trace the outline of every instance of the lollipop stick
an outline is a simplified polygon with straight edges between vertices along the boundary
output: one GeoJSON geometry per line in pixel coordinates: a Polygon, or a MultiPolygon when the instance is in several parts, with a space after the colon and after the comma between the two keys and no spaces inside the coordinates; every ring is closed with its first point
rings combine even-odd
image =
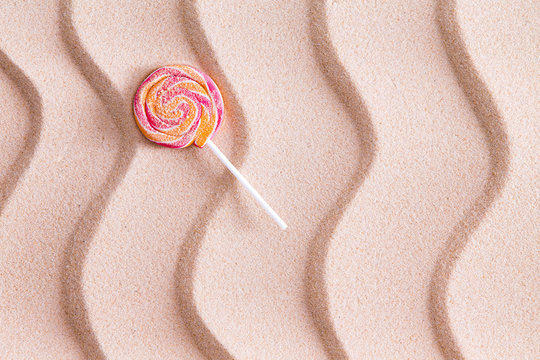
{"type": "Polygon", "coordinates": [[[221,161],[251,194],[257,201],[265,210],[277,223],[283,230],[287,228],[287,225],[280,217],[251,185],[237,169],[217,147],[211,140],[207,140],[206,144],[221,161]]]}

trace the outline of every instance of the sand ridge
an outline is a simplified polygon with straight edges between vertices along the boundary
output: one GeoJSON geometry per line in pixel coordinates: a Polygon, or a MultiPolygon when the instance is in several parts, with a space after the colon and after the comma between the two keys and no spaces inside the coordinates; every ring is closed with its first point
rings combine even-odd
{"type": "Polygon", "coordinates": [[[42,101],[38,91],[26,75],[4,52],[0,50],[0,68],[7,78],[3,84],[8,85],[6,91],[11,95],[4,97],[8,99],[16,93],[25,98],[23,103],[27,113],[23,114],[18,108],[21,104],[17,102],[3,104],[2,113],[11,115],[12,117],[3,121],[2,143],[6,145],[3,154],[0,177],[0,215],[6,201],[14,190],[19,179],[28,166],[33,156],[41,132],[42,116],[42,101]],[[24,123],[22,117],[26,117],[28,121],[24,123]]]}
{"type": "Polygon", "coordinates": [[[479,225],[494,201],[500,193],[504,185],[508,171],[509,161],[509,145],[502,118],[493,97],[477,72],[464,43],[463,36],[456,17],[456,1],[439,1],[437,18],[439,22],[440,31],[448,56],[460,85],[467,96],[480,125],[484,132],[490,158],[490,165],[489,176],[484,186],[484,190],[478,197],[469,211],[455,227],[445,248],[442,253],[431,281],[430,298],[431,319],[435,333],[441,349],[447,358],[460,359],[464,358],[451,327],[447,307],[448,283],[454,268],[471,235],[479,225]]]}
{"type": "Polygon", "coordinates": [[[118,126],[121,135],[120,142],[120,150],[114,160],[113,171],[109,173],[100,192],[88,206],[70,237],[70,242],[66,249],[63,262],[62,289],[62,305],[73,330],[78,336],[79,342],[87,358],[98,359],[106,358],[97,339],[94,334],[84,299],[82,279],[84,264],[95,230],[101,218],[102,213],[115,189],[121,181],[134,155],[134,144],[136,140],[141,140],[136,134],[129,121],[131,114],[126,108],[126,104],[129,100],[125,100],[110,80],[93,61],[82,45],[72,22],[72,4],[71,0],[61,1],[59,7],[61,36],[75,65],[99,97],[101,101],[111,118],[111,122],[118,126]]]}
{"type": "Polygon", "coordinates": [[[4,158],[0,163],[0,323],[1,358],[131,359],[166,358],[207,359],[289,359],[424,358],[437,359],[536,358],[538,273],[534,251],[539,234],[538,191],[538,88],[532,79],[538,73],[537,4],[523,0],[514,6],[494,8],[486,1],[353,2],[328,0],[239,3],[235,1],[171,0],[160,2],[53,0],[28,5],[6,2],[1,5],[0,25],[7,33],[0,41],[0,70],[8,106],[0,116],[5,131],[4,158]],[[149,143],[136,128],[131,109],[132,96],[140,81],[157,66],[184,62],[201,68],[213,77],[222,90],[226,108],[225,124],[215,141],[290,225],[282,233],[206,149],[170,150],[149,143]]]}
{"type": "Polygon", "coordinates": [[[446,306],[447,320],[463,358],[534,359],[540,357],[540,347],[537,340],[540,334],[539,321],[540,268],[537,257],[540,235],[539,179],[540,151],[540,93],[537,80],[540,74],[539,4],[534,1],[526,0],[494,7],[488,2],[480,2],[474,6],[468,2],[459,1],[449,14],[452,20],[458,23],[463,42],[478,74],[487,86],[501,117],[505,136],[501,136],[501,131],[496,122],[487,129],[492,142],[492,177],[500,176],[507,169],[506,181],[494,179],[492,186],[498,193],[457,258],[448,280],[446,306]],[[473,338],[483,346],[477,346],[472,342],[473,338]]]}
{"type": "Polygon", "coordinates": [[[344,104],[351,118],[355,120],[360,140],[361,157],[358,164],[358,172],[352,179],[352,183],[338,200],[335,206],[321,222],[320,227],[310,244],[309,253],[305,274],[306,304],[316,326],[327,355],[331,359],[346,359],[347,355],[341,342],[336,333],[329,307],[325,268],[331,237],[349,204],[358,190],[369,171],[376,153],[376,137],[369,113],[349,74],[343,65],[331,41],[328,26],[325,0],[310,2],[309,14],[310,18],[310,36],[318,62],[329,83],[344,104]]]}

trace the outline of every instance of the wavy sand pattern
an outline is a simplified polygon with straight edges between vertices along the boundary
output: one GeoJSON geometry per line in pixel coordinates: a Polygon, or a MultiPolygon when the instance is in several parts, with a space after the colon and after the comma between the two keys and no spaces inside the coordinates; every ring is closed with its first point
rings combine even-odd
{"type": "MultiPolygon", "coordinates": [[[[3,2],[0,9],[3,34],[0,46],[29,80],[19,78],[19,86],[24,88],[28,95],[35,97],[27,103],[36,122],[41,122],[41,129],[32,158],[5,206],[0,217],[0,251],[2,280],[0,287],[0,320],[2,324],[0,336],[0,352],[3,358],[82,358],[78,342],[65,321],[61,304],[61,266],[65,248],[78,220],[112,168],[119,141],[117,134],[99,100],[85,80],[76,70],[59,35],[57,3],[51,2],[35,2],[28,13],[26,4],[3,2]]],[[[27,138],[30,143],[37,141],[36,134],[27,138]]]]}
{"type": "Polygon", "coordinates": [[[310,1],[309,13],[310,37],[321,70],[336,94],[341,100],[351,119],[355,121],[360,141],[361,156],[358,162],[358,169],[350,184],[321,223],[310,246],[308,261],[306,268],[306,289],[307,305],[329,359],[344,359],[348,357],[336,333],[333,320],[329,308],[328,292],[325,282],[326,275],[325,268],[331,237],[346,208],[350,203],[362,182],[367,175],[375,155],[376,139],[369,114],[351,78],[339,59],[338,55],[332,44],[329,34],[325,1],[321,0],[310,1]]]}
{"type": "Polygon", "coordinates": [[[0,92],[5,99],[0,116],[2,151],[0,166],[0,357],[4,359],[417,359],[535,359],[540,357],[538,316],[538,256],[540,120],[538,77],[540,7],[532,0],[496,7],[489,1],[300,1],[185,1],[35,0],[30,3],[5,2],[0,5],[0,92]],[[155,67],[170,63],[188,63],[206,70],[222,88],[227,111],[224,127],[214,140],[291,226],[282,233],[206,149],[171,150],[148,143],[139,133],[132,118],[131,100],[138,83],[155,67]]]}
{"type": "Polygon", "coordinates": [[[42,121],[42,103],[40,95],[31,81],[19,67],[11,61],[7,55],[0,50],[1,87],[0,97],[5,101],[1,110],[2,116],[0,125],[2,129],[0,142],[4,144],[0,164],[0,215],[6,201],[14,190],[20,177],[29,165],[39,139],[42,121]]]}
{"type": "Polygon", "coordinates": [[[509,148],[507,136],[503,126],[503,120],[491,94],[477,72],[464,42],[462,33],[456,17],[456,1],[439,1],[437,14],[441,34],[449,60],[453,67],[457,79],[466,95],[484,133],[490,158],[490,165],[489,176],[482,192],[468,212],[457,225],[451,235],[446,247],[441,253],[440,259],[432,278],[430,300],[431,318],[436,337],[442,352],[449,359],[464,359],[463,355],[453,333],[447,307],[448,285],[453,270],[471,234],[478,226],[495,199],[500,193],[503,187],[508,170],[509,156],[509,148]]]}
{"type": "Polygon", "coordinates": [[[430,277],[435,268],[437,258],[454,228],[483,189],[489,166],[483,130],[454,76],[437,29],[434,2],[410,1],[399,6],[386,2],[364,2],[353,5],[349,2],[328,3],[328,12],[330,35],[345,66],[349,70],[371,113],[379,141],[378,152],[370,173],[332,238],[327,261],[327,282],[330,313],[335,321],[336,332],[349,358],[437,358],[438,351],[436,341],[430,334],[430,321],[427,303],[430,286],[430,277]]]}
{"type": "MultiPolygon", "coordinates": [[[[448,251],[459,251],[452,265],[454,271],[447,276],[445,311],[447,317],[442,328],[452,330],[454,342],[445,344],[450,356],[459,350],[463,359],[538,359],[540,355],[540,312],[540,264],[538,260],[540,207],[540,190],[538,183],[540,176],[540,89],[537,84],[540,73],[540,3],[526,0],[494,7],[487,0],[472,4],[463,0],[442,9],[442,24],[446,22],[449,36],[461,36],[459,41],[454,40],[455,52],[461,47],[467,50],[466,60],[459,62],[463,77],[467,78],[466,71],[477,72],[491,93],[504,123],[506,134],[498,127],[496,114],[485,114],[488,135],[492,143],[491,156],[493,161],[490,175],[495,178],[488,183],[487,191],[499,193],[465,245],[452,246],[448,251]],[[507,179],[503,188],[501,179],[508,168],[507,179]]],[[[484,112],[494,105],[472,96],[473,101],[484,101],[484,112]]]]}
{"type": "MultiPolygon", "coordinates": [[[[198,149],[168,150],[145,141],[136,143],[136,152],[125,175],[111,199],[91,243],[78,241],[86,246],[84,254],[78,261],[76,276],[70,276],[81,287],[77,292],[82,295],[71,300],[71,309],[80,309],[80,314],[74,313],[74,317],[87,318],[91,326],[83,326],[87,331],[83,342],[93,344],[92,348],[101,347],[100,356],[118,358],[132,357],[139,358],[199,357],[197,348],[191,344],[191,337],[179,320],[173,279],[176,271],[176,254],[182,239],[203,227],[209,215],[203,212],[217,205],[216,198],[231,186],[230,176],[218,177],[224,171],[216,166],[214,171],[211,166],[213,159],[198,149]],[[128,344],[122,340],[135,329],[139,329],[128,344]],[[147,269],[161,268],[149,278],[147,269]],[[140,273],[129,271],[130,267],[140,268],[140,273]],[[113,277],[102,276],[104,272],[110,273],[113,277]],[[103,249],[107,249],[108,255],[103,255],[103,249]]],[[[87,8],[84,2],[73,2],[72,25],[78,34],[80,45],[94,60],[96,65],[118,90],[123,103],[119,116],[123,121],[125,113],[130,125],[135,126],[130,113],[130,101],[138,82],[130,81],[128,88],[124,85],[127,78],[126,68],[132,69],[132,73],[147,73],[160,64],[184,62],[202,67],[220,82],[230,115],[237,117],[228,123],[223,131],[231,139],[238,150],[246,147],[241,144],[245,137],[241,123],[242,115],[217,66],[208,59],[212,50],[204,51],[205,57],[190,50],[204,47],[198,36],[190,40],[182,38],[182,7],[173,1],[156,8],[155,17],[167,14],[161,21],[161,27],[155,27],[152,18],[142,18],[131,33],[115,27],[119,21],[126,26],[133,21],[129,12],[145,12],[151,5],[151,1],[132,8],[119,3],[112,13],[108,1],[95,8],[87,8]],[[140,29],[145,29],[147,46],[133,49],[120,46],[127,36],[139,36],[140,29]],[[100,58],[105,46],[120,50],[112,56],[113,60],[100,58]],[[100,42],[92,41],[97,29],[100,37],[100,42]],[[153,41],[163,44],[162,48],[155,48],[153,41]],[[204,64],[198,64],[197,58],[204,58],[204,64]],[[119,44],[106,44],[117,39],[119,44]],[[93,33],[92,37],[86,38],[85,33],[93,33]],[[118,29],[122,33],[111,37],[118,29]],[[156,52],[154,56],[146,56],[152,51],[156,52]],[[233,127],[239,119],[241,124],[233,127]],[[100,12],[107,8],[106,15],[100,12]]],[[[240,150],[231,159],[239,164],[243,155],[240,150]]],[[[224,143],[224,152],[232,145],[224,143]]],[[[131,135],[142,139],[140,133],[131,135]]]]}
{"type": "MultiPolygon", "coordinates": [[[[179,314],[200,352],[207,358],[227,359],[232,357],[208,329],[206,324],[198,312],[193,290],[194,282],[194,276],[198,255],[207,230],[208,221],[214,214],[228,190],[233,186],[235,179],[227,172],[217,179],[218,186],[197,215],[197,220],[189,231],[180,248],[175,276],[177,300],[180,312],[179,314]]],[[[182,1],[180,9],[182,28],[194,54],[203,68],[210,70],[214,79],[221,87],[227,111],[227,120],[233,122],[234,140],[234,147],[236,151],[232,152],[231,161],[238,165],[242,164],[245,160],[248,144],[247,139],[246,118],[243,110],[231,85],[218,62],[213,48],[209,42],[202,25],[196,1],[182,1]]]]}
{"type": "Polygon", "coordinates": [[[87,358],[94,359],[106,359],[92,328],[84,298],[82,279],[84,265],[91,243],[94,234],[102,213],[116,187],[121,181],[134,155],[134,142],[141,139],[136,136],[133,128],[131,111],[128,110],[127,101],[121,95],[109,79],[95,63],[82,45],[72,21],[72,4],[71,0],[61,1],[59,7],[61,36],[73,61],[99,98],[110,116],[111,124],[117,127],[121,136],[119,140],[120,150],[114,160],[113,169],[108,175],[101,190],[94,198],[85,211],[70,238],[70,242],[66,249],[63,266],[62,282],[62,304],[74,333],[77,334],[80,345],[87,358]]]}
{"type": "Polygon", "coordinates": [[[198,310],[208,328],[228,352],[215,354],[213,358],[252,358],[263,352],[270,358],[278,358],[283,354],[291,358],[324,358],[324,349],[318,345],[316,330],[305,302],[304,271],[308,258],[310,241],[319,229],[320,223],[335,206],[337,200],[346,190],[355,188],[363,154],[359,138],[365,143],[371,140],[370,133],[358,133],[357,118],[353,118],[320,71],[310,39],[302,35],[310,26],[309,9],[303,1],[255,2],[238,9],[235,13],[220,14],[220,22],[211,21],[222,6],[232,7],[234,2],[217,4],[209,1],[199,1],[200,19],[221,65],[237,92],[245,112],[250,139],[250,149],[243,168],[264,195],[274,199],[273,204],[291,225],[285,233],[277,231],[275,224],[265,216],[245,192],[231,193],[212,219],[198,255],[194,278],[194,295],[198,310]],[[326,161],[325,153],[336,154],[332,162],[326,161]],[[254,39],[264,37],[272,41],[255,43],[254,39]],[[293,158],[287,150],[292,147],[297,149],[293,158]],[[260,94],[260,88],[266,89],[266,97],[260,94]],[[235,323],[235,332],[228,330],[235,323]],[[291,29],[285,34],[281,28],[291,29]],[[240,225],[242,231],[234,231],[240,225]],[[335,173],[342,174],[338,180],[335,173]],[[260,109],[267,108],[263,114],[260,109]]]}

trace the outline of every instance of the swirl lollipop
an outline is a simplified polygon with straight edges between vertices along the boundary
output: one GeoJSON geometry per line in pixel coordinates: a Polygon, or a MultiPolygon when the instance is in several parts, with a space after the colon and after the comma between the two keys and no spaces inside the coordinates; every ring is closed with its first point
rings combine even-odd
{"type": "Polygon", "coordinates": [[[137,125],[146,138],[160,145],[173,148],[182,148],[192,145],[202,148],[207,145],[277,223],[283,229],[287,228],[286,224],[232,164],[210,139],[220,127],[222,121],[224,107],[222,97],[218,88],[212,79],[204,73],[190,66],[184,65],[173,65],[159,68],[150,74],[142,83],[137,90],[134,99],[134,112],[137,125]]]}

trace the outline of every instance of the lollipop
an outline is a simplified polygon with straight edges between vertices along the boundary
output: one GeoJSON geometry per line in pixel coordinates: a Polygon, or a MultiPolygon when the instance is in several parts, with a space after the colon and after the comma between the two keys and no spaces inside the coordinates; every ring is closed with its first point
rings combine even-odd
{"type": "Polygon", "coordinates": [[[137,90],[134,99],[134,112],[137,125],[146,138],[160,145],[172,148],[182,148],[192,145],[201,148],[207,145],[214,153],[277,223],[282,229],[286,229],[287,225],[240,173],[211,140],[213,136],[220,126],[222,121],[224,108],[222,96],[214,81],[206,74],[190,66],[184,65],[173,65],[159,68],[150,74],[142,83],[137,90]]]}

